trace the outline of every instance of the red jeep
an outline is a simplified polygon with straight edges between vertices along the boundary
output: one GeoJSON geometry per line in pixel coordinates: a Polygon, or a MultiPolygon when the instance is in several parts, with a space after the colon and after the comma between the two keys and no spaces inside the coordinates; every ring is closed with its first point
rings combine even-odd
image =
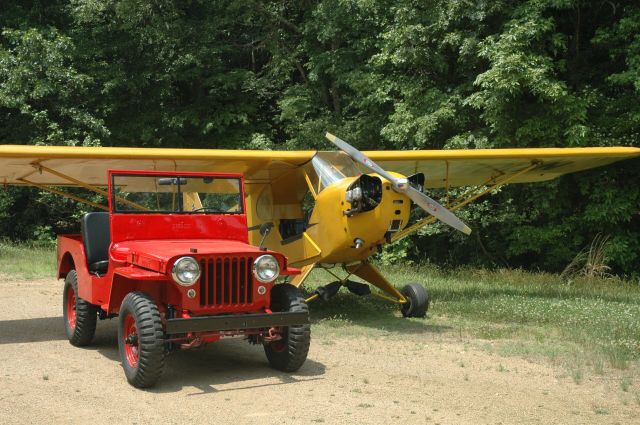
{"type": "Polygon", "coordinates": [[[253,343],[262,343],[271,367],[288,372],[296,371],[305,362],[310,342],[310,329],[307,305],[298,289],[288,284],[275,284],[279,276],[297,274],[298,270],[287,267],[287,260],[283,255],[249,245],[243,181],[242,176],[234,174],[136,171],[113,171],[108,172],[109,190],[109,212],[91,212],[82,217],[81,235],[62,235],[58,237],[58,278],[65,278],[63,308],[65,328],[71,344],[81,346],[89,344],[94,336],[97,320],[119,316],[118,340],[120,357],[128,381],[135,387],[150,387],[161,377],[166,354],[174,350],[195,347],[227,336],[244,335],[253,343]]]}

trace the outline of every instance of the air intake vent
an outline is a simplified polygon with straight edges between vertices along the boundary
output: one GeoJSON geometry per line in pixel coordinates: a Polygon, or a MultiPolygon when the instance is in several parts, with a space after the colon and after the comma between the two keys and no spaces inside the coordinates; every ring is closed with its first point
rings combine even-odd
{"type": "Polygon", "coordinates": [[[200,281],[200,306],[205,307],[233,306],[242,305],[247,305],[253,303],[253,275],[252,270],[253,262],[253,258],[249,257],[218,257],[207,259],[200,259],[200,265],[202,271],[200,281]]]}

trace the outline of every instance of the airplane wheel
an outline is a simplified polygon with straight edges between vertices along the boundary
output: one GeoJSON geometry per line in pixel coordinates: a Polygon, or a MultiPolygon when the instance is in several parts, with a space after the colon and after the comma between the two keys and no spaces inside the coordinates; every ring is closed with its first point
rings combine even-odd
{"type": "MultiPolygon", "coordinates": [[[[295,325],[284,327],[282,331],[282,339],[264,345],[264,350],[271,367],[278,370],[286,372],[293,372],[299,369],[306,360],[311,340],[309,323],[302,325],[295,325]]],[[[308,312],[308,307],[301,292],[294,286],[287,284],[280,284],[274,286],[271,292],[271,310],[275,312],[308,312]]]]}
{"type": "Polygon", "coordinates": [[[131,385],[138,388],[146,388],[154,385],[160,377],[163,371],[165,354],[164,335],[161,318],[156,304],[148,295],[138,292],[132,292],[125,297],[121,305],[119,316],[118,338],[119,352],[126,378],[131,385]]]}
{"type": "Polygon", "coordinates": [[[407,298],[408,302],[401,305],[401,311],[404,317],[425,317],[430,303],[429,297],[427,291],[423,286],[416,283],[410,283],[401,290],[401,293],[407,298]]]}
{"type": "Polygon", "coordinates": [[[71,270],[65,278],[63,294],[63,315],[65,328],[67,336],[71,344],[75,346],[85,346],[91,343],[95,333],[96,328],[98,307],[78,297],[77,280],[77,275],[75,270],[71,270]]]}

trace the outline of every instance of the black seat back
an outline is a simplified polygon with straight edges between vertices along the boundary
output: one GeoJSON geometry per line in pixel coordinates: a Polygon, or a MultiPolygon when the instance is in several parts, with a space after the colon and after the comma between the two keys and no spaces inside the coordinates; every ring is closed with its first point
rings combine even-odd
{"type": "Polygon", "coordinates": [[[109,257],[110,235],[109,212],[92,212],[84,215],[81,220],[81,230],[86,258],[87,264],[90,268],[92,264],[108,261],[109,257]]]}

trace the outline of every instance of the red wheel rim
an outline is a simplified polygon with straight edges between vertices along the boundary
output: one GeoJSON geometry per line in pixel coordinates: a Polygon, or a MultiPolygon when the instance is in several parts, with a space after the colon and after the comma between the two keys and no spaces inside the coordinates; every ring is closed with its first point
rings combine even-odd
{"type": "Polygon", "coordinates": [[[76,326],[76,299],[75,292],[70,285],[68,288],[66,299],[66,307],[67,323],[70,329],[74,330],[76,326]]]}
{"type": "Polygon", "coordinates": [[[124,320],[123,329],[124,349],[126,360],[130,367],[135,368],[138,366],[140,346],[136,323],[134,317],[129,313],[124,320]]]}

